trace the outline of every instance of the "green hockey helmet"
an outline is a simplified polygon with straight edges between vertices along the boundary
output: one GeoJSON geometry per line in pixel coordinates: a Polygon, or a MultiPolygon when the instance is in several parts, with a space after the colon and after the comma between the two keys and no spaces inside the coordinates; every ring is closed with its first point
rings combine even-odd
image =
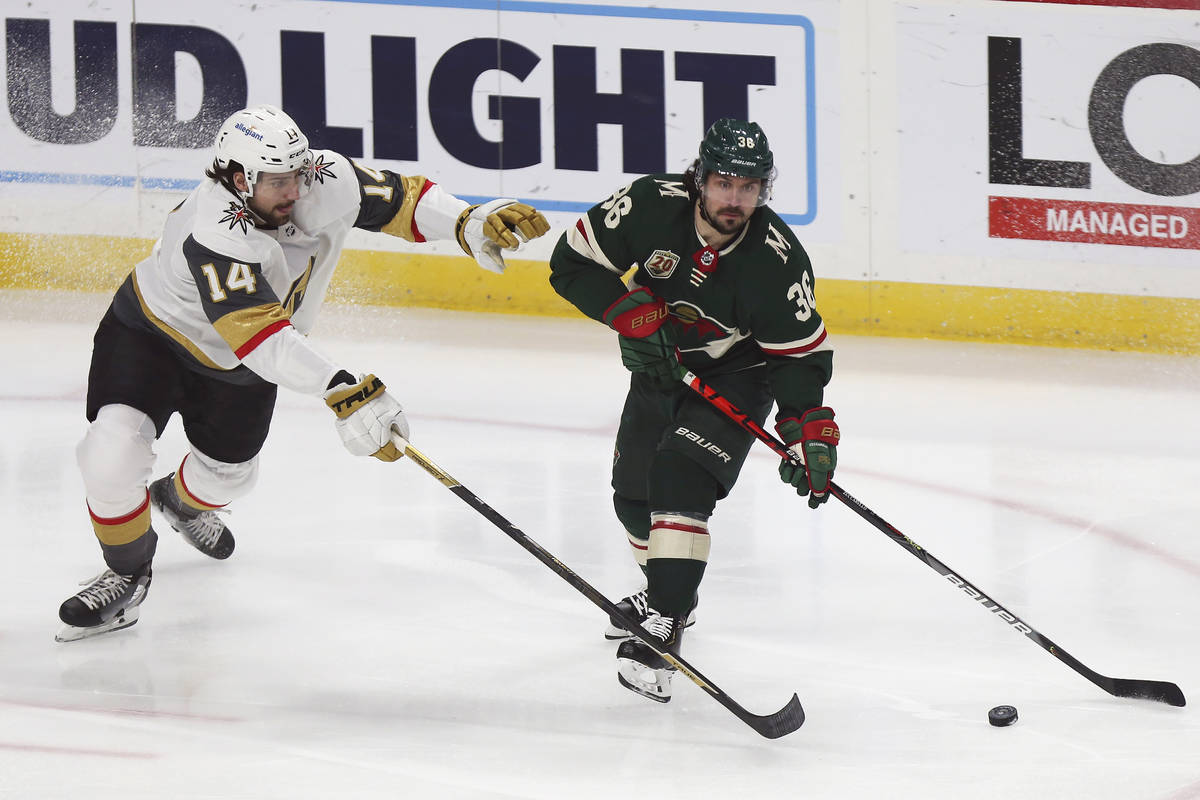
{"type": "Polygon", "coordinates": [[[729,118],[722,118],[711,124],[700,145],[696,176],[697,188],[702,191],[708,174],[713,172],[732,176],[761,179],[762,185],[758,202],[760,206],[766,203],[770,196],[772,184],[777,174],[773,158],[766,135],[757,123],[729,118]]]}

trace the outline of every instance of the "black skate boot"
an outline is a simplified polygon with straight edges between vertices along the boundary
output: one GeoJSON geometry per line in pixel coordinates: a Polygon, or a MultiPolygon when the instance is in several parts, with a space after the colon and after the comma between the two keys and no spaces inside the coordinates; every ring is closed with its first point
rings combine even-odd
{"type": "Polygon", "coordinates": [[[86,587],[62,603],[59,612],[60,619],[67,625],[55,637],[58,642],[72,641],[131,626],[138,621],[138,608],[147,594],[152,575],[150,564],[148,563],[132,575],[121,575],[107,568],[95,578],[82,584],[86,587]]]}
{"type": "MultiPolygon", "coordinates": [[[[671,697],[671,675],[678,670],[640,639],[631,638],[618,646],[617,654],[619,683],[628,689],[658,702],[668,702],[671,697]]],[[[686,625],[686,615],[664,615],[648,607],[646,620],[641,625],[655,639],[661,641],[660,650],[675,655],[679,655],[682,636],[686,625]]]]}
{"type": "Polygon", "coordinates": [[[216,510],[198,510],[184,503],[174,486],[174,472],[150,484],[149,490],[152,507],[164,516],[172,528],[179,533],[197,550],[215,559],[224,560],[232,554],[235,544],[232,534],[220,519],[216,510]]]}
{"type": "MultiPolygon", "coordinates": [[[[638,592],[622,599],[616,604],[619,609],[639,623],[644,623],[648,613],[647,589],[643,588],[638,592]]],[[[604,633],[606,639],[611,641],[628,639],[631,635],[618,619],[610,616],[610,622],[604,633]]],[[[695,624],[696,618],[695,610],[698,603],[698,597],[687,615],[685,627],[689,627],[695,624]]]]}

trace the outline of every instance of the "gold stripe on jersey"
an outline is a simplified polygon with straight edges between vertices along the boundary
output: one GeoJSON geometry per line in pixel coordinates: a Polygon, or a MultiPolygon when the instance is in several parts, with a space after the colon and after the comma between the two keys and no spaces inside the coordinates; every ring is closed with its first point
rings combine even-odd
{"type": "Polygon", "coordinates": [[[282,304],[285,310],[289,316],[294,315],[306,293],[316,259],[315,256],[310,256],[304,273],[294,281],[282,304]]]}
{"type": "Polygon", "coordinates": [[[188,488],[183,479],[183,469],[190,452],[184,458],[175,474],[173,481],[174,490],[184,505],[197,512],[201,512],[224,507],[224,505],[210,504],[194,496],[188,488]]]}
{"type": "Polygon", "coordinates": [[[225,371],[225,369],[212,360],[189,339],[183,334],[173,328],[155,315],[146,302],[138,285],[136,269],[130,275],[133,289],[136,296],[142,312],[148,320],[165,334],[182,347],[194,358],[204,366],[225,371]]]}
{"type": "Polygon", "coordinates": [[[219,318],[212,323],[217,332],[239,358],[254,348],[247,345],[262,337],[268,329],[277,329],[284,324],[289,324],[289,314],[277,301],[265,304],[236,309],[219,318]]]}
{"type": "Polygon", "coordinates": [[[120,546],[135,541],[149,531],[151,524],[151,516],[148,491],[146,498],[140,506],[132,512],[121,517],[109,518],[98,517],[89,507],[89,512],[96,536],[103,545],[112,546],[120,546]]]}
{"type": "Polygon", "coordinates": [[[426,184],[428,180],[423,176],[409,176],[397,175],[404,190],[404,198],[392,219],[385,224],[380,230],[385,233],[402,238],[410,242],[417,242],[413,229],[413,219],[416,207],[426,184]]]}

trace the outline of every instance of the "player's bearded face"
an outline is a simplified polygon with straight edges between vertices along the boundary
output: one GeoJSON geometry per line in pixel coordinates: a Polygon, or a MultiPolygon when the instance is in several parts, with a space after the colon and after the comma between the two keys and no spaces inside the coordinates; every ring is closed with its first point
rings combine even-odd
{"type": "Polygon", "coordinates": [[[761,180],[756,178],[747,178],[713,173],[706,176],[702,200],[707,221],[722,234],[731,234],[737,232],[745,224],[756,208],[761,187],[761,180]]]}
{"type": "Polygon", "coordinates": [[[290,220],[294,205],[299,196],[301,172],[297,170],[286,173],[262,173],[255,186],[254,194],[248,201],[252,210],[269,223],[277,226],[285,224],[290,220]]]}

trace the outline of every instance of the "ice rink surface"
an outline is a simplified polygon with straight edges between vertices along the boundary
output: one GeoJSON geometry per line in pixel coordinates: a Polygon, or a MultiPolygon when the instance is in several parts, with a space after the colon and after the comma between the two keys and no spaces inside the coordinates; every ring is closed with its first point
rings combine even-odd
{"type": "MultiPolygon", "coordinates": [[[[5,798],[846,798],[1200,798],[1200,413],[1200,359],[835,335],[835,377],[826,395],[844,432],[836,481],[881,516],[1079,660],[1105,676],[1176,681],[1193,703],[1185,708],[1110,697],[834,500],[814,513],[776,478],[776,458],[757,444],[738,485],[712,518],[713,553],[683,655],[728,694],[755,713],[773,712],[797,691],[808,716],[803,728],[775,742],[761,738],[681,675],[670,704],[656,704],[619,688],[601,611],[410,460],[387,464],[346,454],[321,401],[282,392],[256,491],[229,514],[238,549],[228,562],[207,561],[162,523],[153,586],[135,627],[89,640],[55,644],[58,604],[103,566],[87,517],[72,448],[84,433],[83,404],[91,338],[107,297],[0,292],[0,516],[6,567],[0,606],[0,797],[5,798]],[[988,726],[987,710],[999,703],[1017,706],[1021,719],[1009,729],[988,726]]],[[[611,509],[608,470],[625,378],[611,334],[590,321],[330,306],[312,339],[350,370],[379,373],[406,406],[416,447],[614,601],[641,582],[611,509]]],[[[157,446],[159,475],[175,469],[186,449],[177,419],[157,446]]]]}

